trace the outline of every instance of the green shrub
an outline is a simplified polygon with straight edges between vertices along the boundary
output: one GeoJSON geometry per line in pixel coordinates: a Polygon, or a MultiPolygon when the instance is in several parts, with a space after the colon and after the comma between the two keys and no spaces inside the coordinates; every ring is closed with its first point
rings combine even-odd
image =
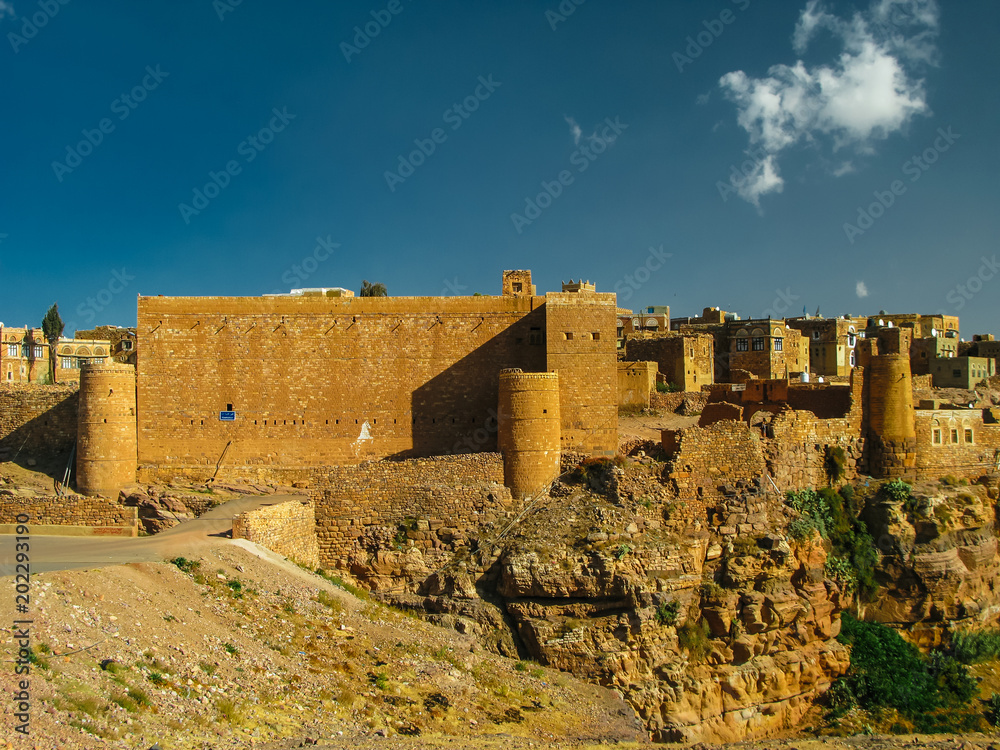
{"type": "Polygon", "coordinates": [[[236,646],[228,642],[224,644],[224,650],[229,654],[235,656],[239,654],[239,650],[236,646]]]}
{"type": "Polygon", "coordinates": [[[905,502],[910,496],[912,487],[901,479],[897,479],[886,483],[880,487],[879,492],[891,499],[897,502],[905,502]]]}
{"type": "Polygon", "coordinates": [[[974,631],[962,630],[954,632],[951,637],[951,650],[956,659],[965,664],[973,664],[993,659],[1000,657],[1000,628],[988,628],[982,630],[974,631]]]}
{"type": "Polygon", "coordinates": [[[842,617],[842,629],[838,640],[851,646],[851,661],[847,675],[836,682],[828,694],[828,703],[836,716],[855,706],[868,711],[884,708],[894,709],[911,722],[917,732],[976,731],[986,722],[969,702],[976,694],[976,682],[958,660],[938,651],[925,660],[916,648],[902,639],[894,630],[878,623],[861,622],[845,613],[842,617]]]}
{"type": "Polygon", "coordinates": [[[841,480],[845,474],[846,454],[843,447],[827,445],[824,452],[824,467],[827,475],[828,481],[831,485],[835,484],[841,480]]]}
{"type": "Polygon", "coordinates": [[[788,525],[788,534],[794,538],[803,539],[815,529],[831,544],[832,554],[827,563],[827,574],[836,579],[841,586],[846,586],[865,600],[870,599],[878,589],[874,573],[878,558],[874,542],[853,504],[855,497],[853,490],[837,492],[831,488],[824,488],[817,493],[810,489],[786,493],[786,503],[800,514],[800,518],[788,525]]]}
{"type": "Polygon", "coordinates": [[[664,601],[659,604],[655,612],[655,619],[660,625],[667,626],[671,626],[676,623],[680,608],[680,603],[675,599],[670,601],[664,601]]]}
{"type": "Polygon", "coordinates": [[[1000,725],[1000,694],[993,692],[990,699],[985,701],[986,707],[986,716],[989,722],[995,726],[1000,725]]]}
{"type": "Polygon", "coordinates": [[[681,386],[672,382],[668,383],[660,382],[656,382],[656,389],[658,393],[672,393],[679,392],[682,390],[681,386]]]}
{"type": "Polygon", "coordinates": [[[686,649],[693,660],[700,661],[704,659],[711,649],[711,642],[708,635],[708,626],[706,622],[696,622],[688,620],[678,628],[678,642],[681,648],[686,649]]]}
{"type": "Polygon", "coordinates": [[[191,574],[198,570],[200,567],[200,561],[190,560],[183,557],[176,557],[168,561],[178,567],[183,572],[191,574]]]}

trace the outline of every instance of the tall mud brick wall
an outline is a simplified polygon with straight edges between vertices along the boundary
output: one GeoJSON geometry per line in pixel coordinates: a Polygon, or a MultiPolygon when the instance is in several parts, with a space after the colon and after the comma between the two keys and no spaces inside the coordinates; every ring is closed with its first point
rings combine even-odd
{"type": "Polygon", "coordinates": [[[866,372],[868,377],[869,467],[872,476],[880,478],[915,478],[917,447],[909,356],[904,354],[886,354],[872,357],[866,372]]]}
{"type": "Polygon", "coordinates": [[[142,344],[138,380],[138,430],[140,479],[152,481],[180,475],[202,480],[212,477],[221,461],[218,478],[275,479],[306,478],[313,467],[359,463],[366,460],[495,450],[499,371],[508,367],[530,372],[559,371],[563,440],[602,452],[615,451],[616,419],[615,295],[551,294],[547,296],[331,298],[317,297],[208,298],[141,297],[138,304],[138,336],[142,344]],[[549,346],[546,335],[556,330],[579,332],[582,337],[549,346]],[[220,412],[235,411],[235,421],[220,421],[220,412]],[[598,340],[581,338],[596,331],[598,340]]]}
{"type": "Polygon", "coordinates": [[[70,452],[77,436],[78,392],[76,386],[55,385],[13,384],[0,386],[0,461],[33,459],[40,460],[70,452]]]}
{"type": "Polygon", "coordinates": [[[617,333],[616,298],[614,294],[581,292],[577,293],[550,293],[546,295],[546,335],[547,371],[559,373],[562,430],[561,441],[563,451],[609,456],[617,452],[617,333]]]}
{"type": "Polygon", "coordinates": [[[135,368],[130,365],[110,364],[85,365],[81,370],[76,481],[78,491],[87,495],[100,495],[115,498],[123,487],[136,481],[136,391],[135,368]]]}
{"type": "Polygon", "coordinates": [[[499,430],[500,447],[504,461],[504,482],[515,498],[523,498],[545,489],[560,472],[561,455],[560,444],[559,376],[555,373],[524,373],[518,370],[509,370],[500,373],[499,430]]]}
{"type": "Polygon", "coordinates": [[[471,455],[434,457],[395,461],[374,461],[355,466],[342,466],[315,470],[310,489],[315,508],[320,564],[325,567],[349,568],[351,555],[359,552],[366,538],[405,533],[404,539],[423,551],[441,556],[464,546],[467,539],[498,527],[521,508],[504,484],[503,458],[497,453],[480,453],[471,455]]]}

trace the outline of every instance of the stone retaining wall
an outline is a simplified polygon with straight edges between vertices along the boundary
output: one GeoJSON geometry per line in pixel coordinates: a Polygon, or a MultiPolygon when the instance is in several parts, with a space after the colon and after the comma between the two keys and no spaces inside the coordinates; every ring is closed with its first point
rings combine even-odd
{"type": "Polygon", "coordinates": [[[315,508],[314,501],[304,499],[300,500],[295,499],[246,512],[233,519],[233,538],[245,539],[265,547],[298,563],[314,568],[320,567],[316,529],[315,508]]]}

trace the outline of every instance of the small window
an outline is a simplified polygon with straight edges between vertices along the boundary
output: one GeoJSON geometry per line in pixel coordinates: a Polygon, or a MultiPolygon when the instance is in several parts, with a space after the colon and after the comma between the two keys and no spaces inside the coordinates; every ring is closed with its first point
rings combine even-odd
{"type": "Polygon", "coordinates": [[[523,287],[521,282],[514,282],[512,285],[512,289],[514,293],[518,293],[522,292],[523,287]]]}
{"type": "Polygon", "coordinates": [[[820,331],[818,330],[813,330],[811,334],[813,340],[819,340],[820,338],[820,331]]]}
{"type": "Polygon", "coordinates": [[[133,342],[129,340],[122,340],[121,347],[123,350],[130,351],[133,349],[133,342]]]}
{"type": "Polygon", "coordinates": [[[773,345],[774,351],[783,351],[783,338],[774,338],[773,341],[773,345]]]}
{"type": "Polygon", "coordinates": [[[227,403],[226,410],[227,411],[233,411],[233,404],[231,403],[227,403]]]}
{"type": "Polygon", "coordinates": [[[744,352],[749,351],[749,342],[747,338],[743,337],[736,339],[736,352],[744,352]]]}
{"type": "Polygon", "coordinates": [[[766,351],[766,341],[764,337],[760,336],[755,336],[752,340],[752,351],[766,351]]]}
{"type": "Polygon", "coordinates": [[[573,340],[573,333],[571,332],[564,332],[564,340],[570,341],[573,340]]]}
{"type": "Polygon", "coordinates": [[[956,369],[954,370],[953,371],[953,377],[958,378],[962,377],[961,376],[961,371],[957,369],[956,369]]]}
{"type": "Polygon", "coordinates": [[[12,357],[18,357],[18,344],[7,344],[7,356],[12,357]]]}
{"type": "Polygon", "coordinates": [[[854,349],[850,353],[850,367],[857,367],[857,353],[854,349]]]}
{"type": "Polygon", "coordinates": [[[968,445],[973,443],[973,429],[965,429],[964,432],[965,441],[968,445]]]}
{"type": "Polygon", "coordinates": [[[940,429],[933,429],[933,443],[939,446],[942,442],[942,433],[940,429]]]}
{"type": "Polygon", "coordinates": [[[951,429],[951,442],[956,444],[959,442],[958,437],[959,434],[957,429],[951,429]]]}
{"type": "Polygon", "coordinates": [[[592,335],[593,340],[598,341],[600,340],[600,333],[598,332],[593,332],[592,335]]]}

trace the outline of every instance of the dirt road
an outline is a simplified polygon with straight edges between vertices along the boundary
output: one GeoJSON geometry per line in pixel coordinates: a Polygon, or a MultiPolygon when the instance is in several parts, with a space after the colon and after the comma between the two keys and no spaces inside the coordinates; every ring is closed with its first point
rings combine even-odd
{"type": "MultiPolygon", "coordinates": [[[[36,572],[93,568],[117,564],[156,561],[181,556],[191,556],[215,539],[228,536],[232,529],[232,519],[239,514],[258,507],[280,503],[298,497],[289,495],[251,496],[237,498],[212,509],[200,517],[186,522],[151,537],[136,538],[33,536],[30,542],[31,571],[36,572]]],[[[0,576],[13,576],[15,571],[15,544],[13,535],[0,535],[0,576]]]]}

